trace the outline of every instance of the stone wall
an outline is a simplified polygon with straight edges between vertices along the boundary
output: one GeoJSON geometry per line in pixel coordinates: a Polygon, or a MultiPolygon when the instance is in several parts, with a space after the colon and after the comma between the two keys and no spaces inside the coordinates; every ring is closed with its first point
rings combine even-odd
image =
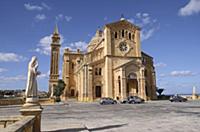
{"type": "MultiPolygon", "coordinates": [[[[25,103],[25,102],[24,98],[10,98],[6,99],[0,99],[0,106],[3,105],[21,105],[25,103]]],[[[53,104],[55,102],[54,99],[46,98],[40,98],[39,101],[40,104],[53,104]]]]}
{"type": "Polygon", "coordinates": [[[15,105],[24,104],[24,102],[25,102],[23,98],[10,98],[6,99],[0,99],[0,105],[15,105]]]}

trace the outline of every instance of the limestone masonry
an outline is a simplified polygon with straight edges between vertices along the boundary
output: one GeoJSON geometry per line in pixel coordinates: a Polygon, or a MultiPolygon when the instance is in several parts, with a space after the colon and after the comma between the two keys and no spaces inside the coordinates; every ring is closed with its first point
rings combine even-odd
{"type": "MultiPolygon", "coordinates": [[[[153,58],[145,53],[141,51],[140,36],[140,28],[134,25],[122,17],[121,20],[116,22],[110,23],[105,25],[102,30],[100,29],[97,30],[95,36],[91,40],[88,45],[86,53],[79,49],[75,52],[69,49],[65,49],[62,60],[62,78],[66,85],[62,98],[65,99],[72,97],[76,97],[80,101],[92,101],[99,98],[104,97],[110,97],[116,99],[123,99],[131,95],[135,95],[147,100],[157,99],[156,90],[156,83],[155,70],[153,64],[153,58]]],[[[50,69],[49,92],[51,93],[58,80],[59,76],[59,71],[58,67],[59,61],[60,39],[57,26],[53,34],[51,48],[51,64],[50,69]]]]}

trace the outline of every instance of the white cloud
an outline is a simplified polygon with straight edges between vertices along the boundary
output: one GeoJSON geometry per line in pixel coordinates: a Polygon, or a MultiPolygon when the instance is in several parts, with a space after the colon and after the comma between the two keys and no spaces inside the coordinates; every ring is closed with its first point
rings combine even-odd
{"type": "Polygon", "coordinates": [[[150,15],[147,13],[143,13],[143,15],[142,13],[143,17],[148,17],[150,15]]]}
{"type": "Polygon", "coordinates": [[[25,3],[27,4],[24,4],[25,9],[29,10],[30,11],[36,10],[39,11],[43,10],[43,7],[36,5],[32,5],[29,3],[25,3]]]}
{"type": "Polygon", "coordinates": [[[107,21],[108,19],[108,17],[106,15],[104,18],[104,21],[107,21]]]}
{"type": "Polygon", "coordinates": [[[82,51],[86,51],[87,47],[87,43],[84,41],[76,41],[78,42],[74,42],[69,44],[70,48],[75,50],[76,49],[80,49],[82,51]]]}
{"type": "Polygon", "coordinates": [[[63,21],[64,20],[68,22],[72,20],[72,17],[70,16],[66,16],[62,14],[59,14],[55,17],[57,22],[59,21],[63,21]]]}
{"type": "Polygon", "coordinates": [[[158,63],[157,63],[153,66],[158,67],[166,67],[167,65],[167,64],[160,62],[158,63]]]}
{"type": "Polygon", "coordinates": [[[43,2],[44,3],[41,3],[42,6],[48,10],[52,9],[51,8],[51,7],[47,5],[47,4],[43,2]]]}
{"type": "Polygon", "coordinates": [[[50,46],[50,45],[52,41],[51,39],[52,35],[48,35],[50,36],[46,36],[40,39],[38,46],[39,47],[35,49],[35,51],[41,53],[42,54],[49,55],[50,53],[50,49],[51,51],[50,46]]]}
{"type": "Polygon", "coordinates": [[[156,30],[156,28],[152,28],[148,30],[142,30],[141,33],[141,38],[142,42],[144,40],[146,40],[153,36],[153,35],[156,30]]]}
{"type": "MultiPolygon", "coordinates": [[[[35,51],[45,55],[50,55],[50,51],[51,49],[50,45],[52,41],[51,37],[53,36],[51,35],[47,36],[46,36],[40,39],[38,46],[35,50],[35,51]]],[[[60,39],[61,37],[60,42],[61,45],[64,41],[64,38],[60,33],[60,39]]]]}
{"type": "Polygon", "coordinates": [[[159,74],[159,77],[165,77],[167,75],[165,74],[159,74]]]}
{"type": "Polygon", "coordinates": [[[50,71],[49,71],[45,73],[41,73],[38,77],[39,79],[43,79],[46,78],[47,79],[49,77],[50,71]]]}
{"type": "Polygon", "coordinates": [[[7,69],[1,68],[0,68],[0,73],[3,72],[7,71],[7,69]]]}
{"type": "Polygon", "coordinates": [[[38,14],[35,16],[35,20],[38,21],[45,20],[46,19],[46,15],[44,14],[38,14]]]}
{"type": "Polygon", "coordinates": [[[134,24],[134,19],[132,18],[127,19],[129,22],[134,24]]]}
{"type": "Polygon", "coordinates": [[[40,7],[40,5],[33,5],[29,3],[25,3],[24,6],[26,10],[33,11],[40,11],[44,9],[50,10],[52,8],[46,4],[47,3],[42,2],[40,7]]]}
{"type": "Polygon", "coordinates": [[[68,22],[73,18],[70,16],[65,16],[65,20],[68,22]]]}
{"type": "Polygon", "coordinates": [[[181,16],[189,16],[195,14],[200,13],[200,0],[190,0],[188,4],[187,2],[187,5],[186,5],[179,10],[178,14],[181,16]]]}
{"type": "Polygon", "coordinates": [[[8,77],[2,76],[0,76],[0,82],[4,83],[7,82],[11,82],[22,81],[26,80],[26,77],[23,75],[19,75],[15,76],[8,77]]]}
{"type": "Polygon", "coordinates": [[[192,76],[197,75],[195,74],[198,74],[188,70],[183,71],[185,70],[181,71],[172,71],[170,74],[170,76],[179,77],[192,76]]]}
{"type": "Polygon", "coordinates": [[[149,15],[151,14],[145,13],[136,13],[135,17],[133,18],[129,18],[128,21],[139,26],[139,28],[140,26],[142,30],[141,33],[141,40],[143,41],[148,39],[153,36],[153,35],[155,32],[156,31],[159,29],[159,25],[156,19],[154,19],[149,15]]]}
{"type": "Polygon", "coordinates": [[[22,56],[18,55],[14,53],[4,53],[0,52],[0,62],[17,62],[26,60],[26,58],[22,56]]]}
{"type": "Polygon", "coordinates": [[[63,20],[63,14],[58,14],[56,17],[57,22],[58,21],[63,20]]]}

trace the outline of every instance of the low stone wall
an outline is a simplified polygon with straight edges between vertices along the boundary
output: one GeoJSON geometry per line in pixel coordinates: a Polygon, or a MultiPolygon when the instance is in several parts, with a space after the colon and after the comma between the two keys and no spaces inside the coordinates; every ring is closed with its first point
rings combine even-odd
{"type": "Polygon", "coordinates": [[[35,116],[21,116],[17,117],[0,117],[0,132],[32,132],[33,130],[34,120],[35,122],[35,116]]]}
{"type": "Polygon", "coordinates": [[[54,104],[55,103],[55,99],[51,98],[53,99],[49,98],[40,98],[39,101],[40,104],[54,104]]]}
{"type": "Polygon", "coordinates": [[[23,98],[9,98],[5,99],[0,99],[0,105],[15,105],[24,104],[24,102],[25,102],[23,98]]]}
{"type": "MultiPolygon", "coordinates": [[[[25,103],[25,102],[24,98],[9,98],[5,99],[0,99],[0,106],[3,105],[21,105],[25,103]]],[[[39,101],[40,104],[51,104],[55,103],[55,100],[54,99],[46,98],[40,98],[39,101]]]]}

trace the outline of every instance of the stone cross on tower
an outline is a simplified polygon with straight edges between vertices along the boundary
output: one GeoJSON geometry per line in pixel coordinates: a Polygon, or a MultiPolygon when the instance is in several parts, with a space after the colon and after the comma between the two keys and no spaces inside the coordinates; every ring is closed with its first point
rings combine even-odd
{"type": "Polygon", "coordinates": [[[53,91],[55,84],[56,86],[59,78],[59,64],[60,48],[60,38],[57,25],[56,25],[55,29],[53,33],[51,47],[51,52],[50,67],[50,71],[49,86],[49,92],[52,98],[53,94],[53,91]]]}

